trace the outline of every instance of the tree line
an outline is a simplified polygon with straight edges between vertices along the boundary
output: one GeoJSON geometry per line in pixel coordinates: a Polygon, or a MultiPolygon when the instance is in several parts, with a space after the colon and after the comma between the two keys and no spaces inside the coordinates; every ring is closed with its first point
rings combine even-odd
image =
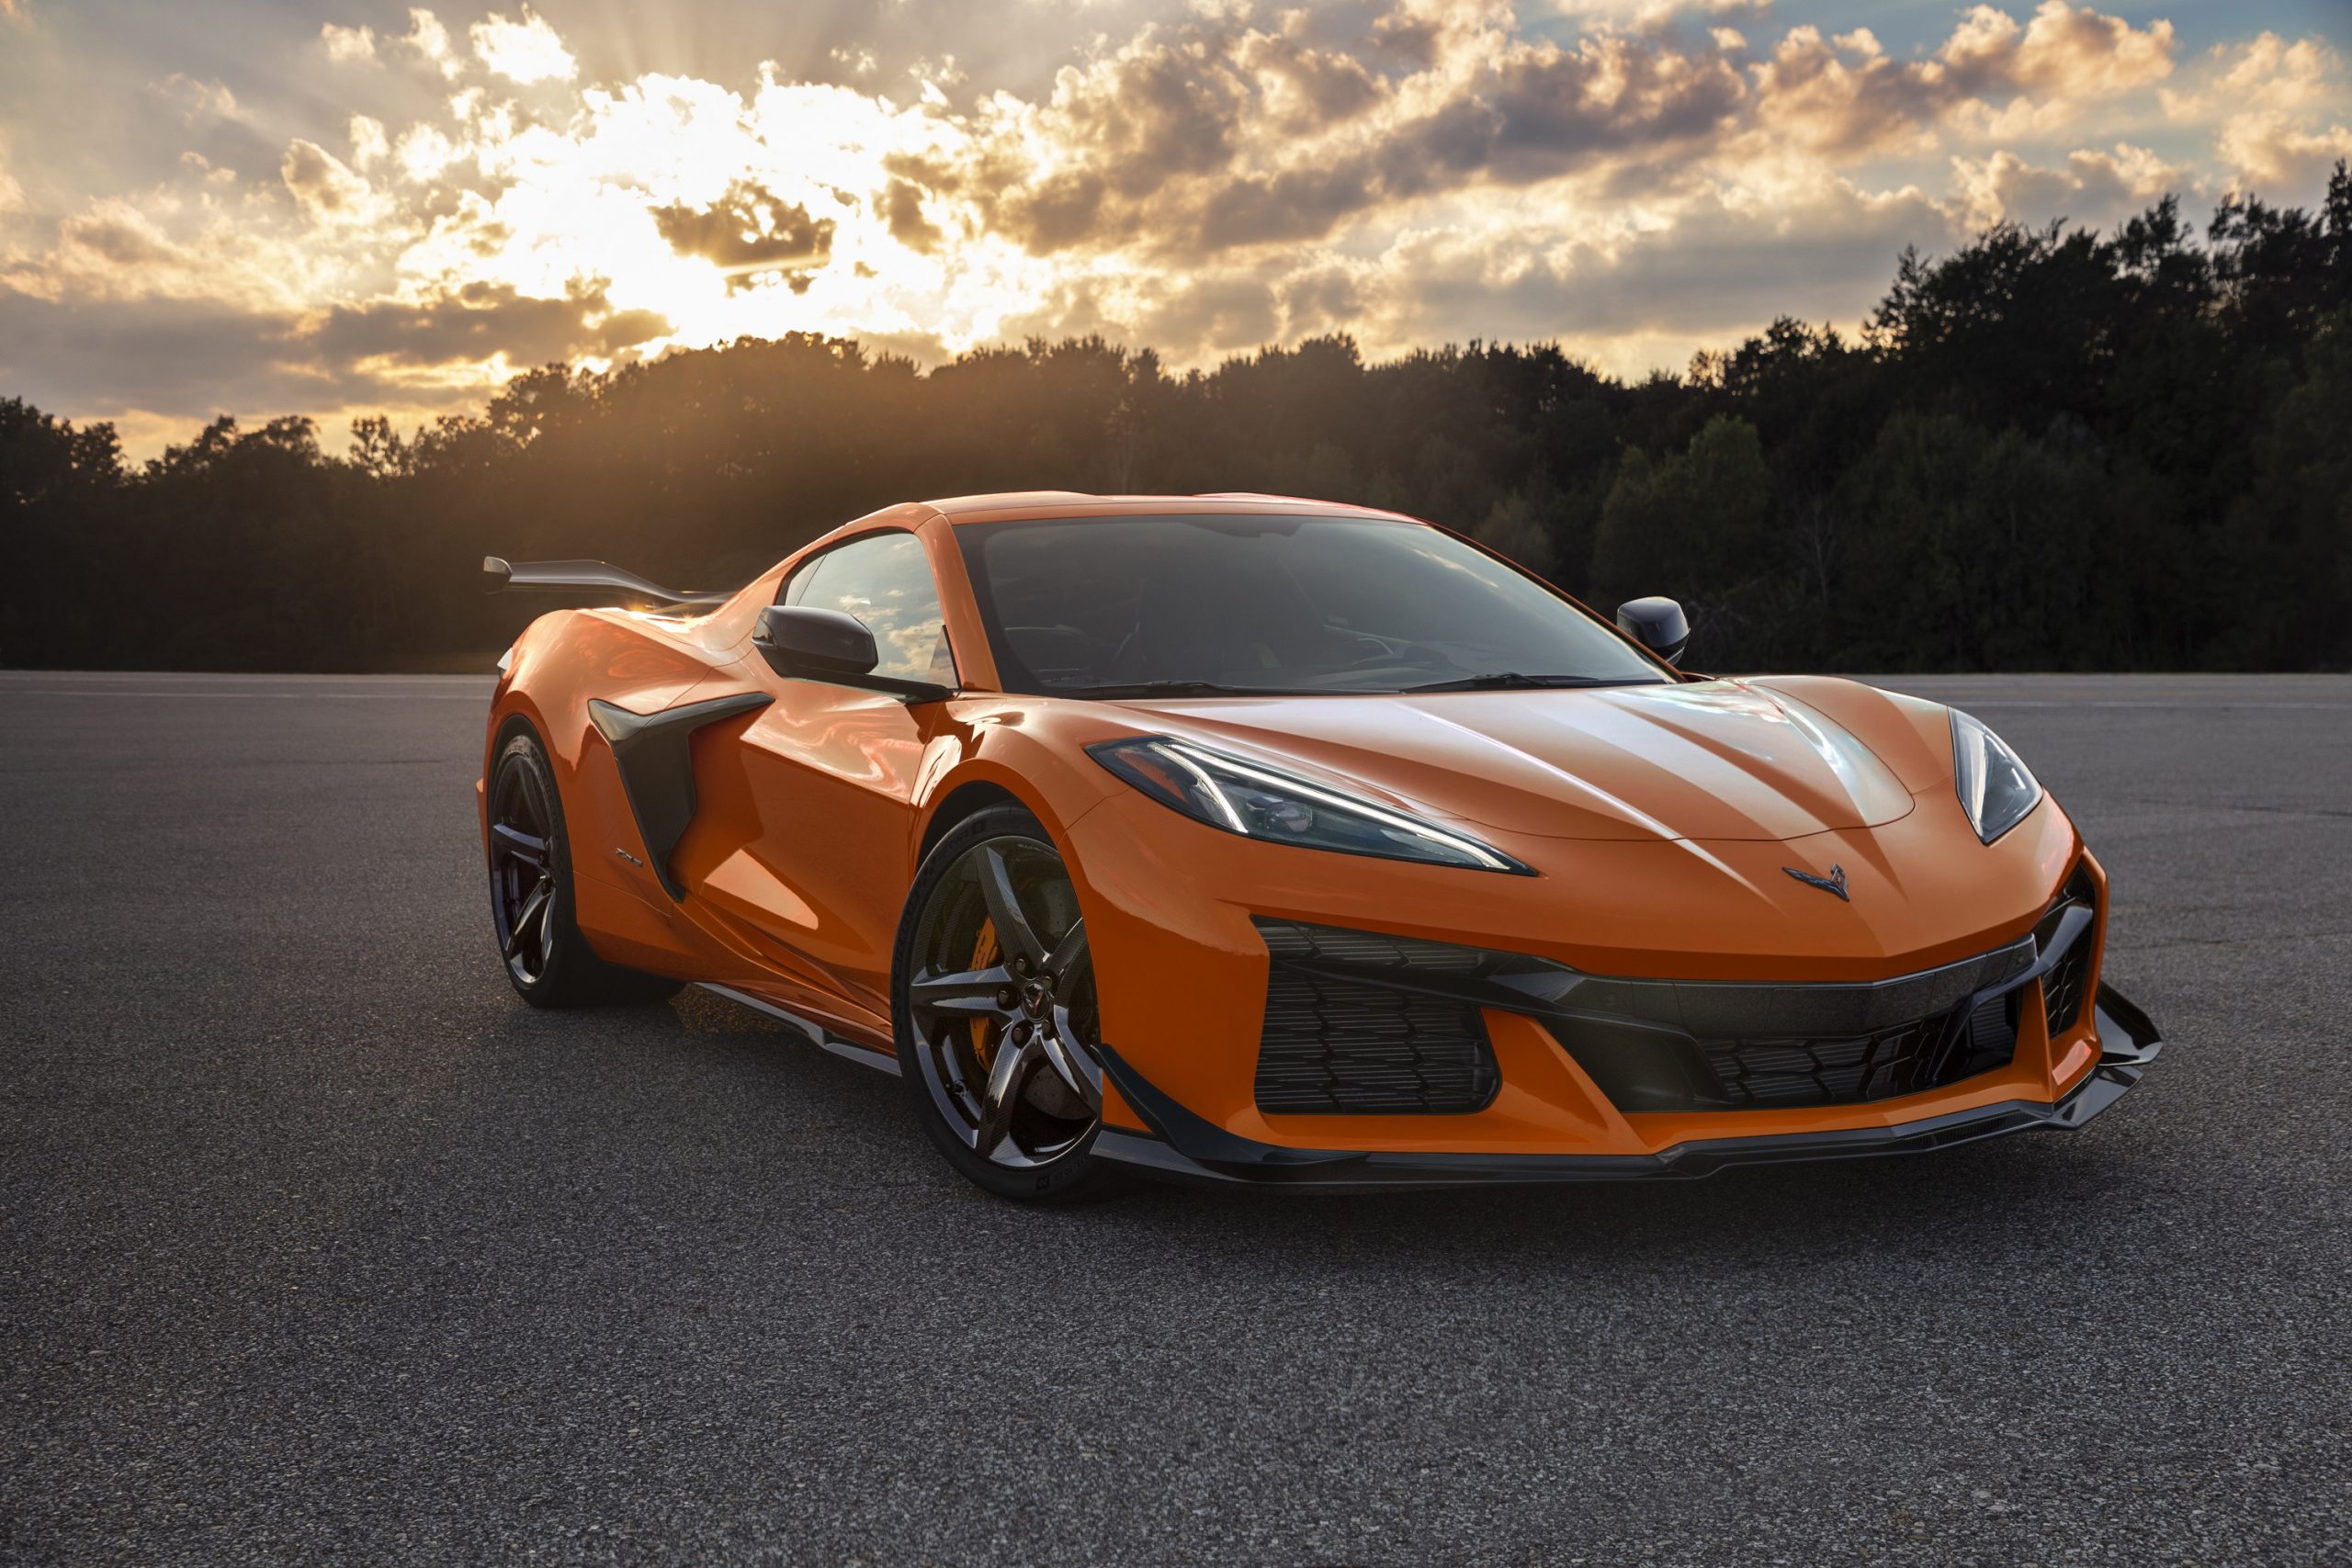
{"type": "Polygon", "coordinates": [[[2341,669],[2352,662],[2352,177],[2339,163],[2317,211],[2227,197],[2199,232],[2169,197],[2112,233],[2001,224],[1939,259],[1907,251],[1857,341],[1791,318],[1676,375],[1606,378],[1553,344],[1446,346],[1371,365],[1340,335],[1172,376],[1155,355],[1091,337],[977,350],[930,370],[838,337],[747,340],[594,374],[554,365],[512,380],[480,416],[446,416],[404,436],[381,417],[359,420],[338,457],[308,418],[215,422],[188,443],[133,467],[107,423],[72,424],[15,399],[0,400],[0,665],[283,670],[478,669],[540,606],[481,593],[480,558],[602,557],[684,587],[731,586],[839,522],[905,498],[1039,487],[1114,492],[1265,491],[1386,506],[1463,528],[1600,607],[1650,592],[1682,598],[1699,631],[1687,663],[1721,670],[2341,669]]]}

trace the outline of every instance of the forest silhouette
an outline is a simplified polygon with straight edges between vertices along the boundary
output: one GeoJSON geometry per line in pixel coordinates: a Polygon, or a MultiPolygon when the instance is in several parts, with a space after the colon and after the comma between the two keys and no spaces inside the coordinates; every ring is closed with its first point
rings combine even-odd
{"type": "Polygon", "coordinates": [[[341,457],[300,416],[246,428],[225,417],[143,466],[126,463],[111,425],[62,421],[16,398],[0,401],[0,665],[322,671],[480,669],[545,603],[481,593],[481,558],[601,557],[684,587],[733,586],[840,522],[896,501],[1000,490],[1279,492],[1395,508],[1466,531],[1602,609],[1644,592],[1680,597],[1699,631],[1686,664],[1713,670],[2324,669],[2352,662],[2352,175],[2339,163],[2317,211],[2225,197],[2200,233],[2169,197],[2111,233],[2000,224],[1940,259],[1906,252],[1858,342],[1788,318],[1737,346],[1634,383],[1599,375],[1554,344],[1450,346],[1367,365],[1349,337],[1325,337],[1171,376],[1154,354],[1090,338],[978,350],[928,371],[842,338],[747,339],[591,375],[554,365],[512,380],[481,416],[447,416],[404,436],[380,417],[358,421],[341,457]]]}

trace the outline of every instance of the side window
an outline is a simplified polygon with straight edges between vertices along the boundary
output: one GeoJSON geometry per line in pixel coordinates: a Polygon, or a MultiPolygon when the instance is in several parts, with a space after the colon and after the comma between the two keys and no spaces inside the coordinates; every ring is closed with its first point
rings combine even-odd
{"type": "Polygon", "coordinates": [[[880,655],[874,674],[954,687],[957,680],[944,628],[944,619],[929,560],[921,542],[910,533],[885,532],[865,536],[830,550],[797,569],[785,585],[782,603],[844,611],[863,622],[874,636],[880,655]]]}

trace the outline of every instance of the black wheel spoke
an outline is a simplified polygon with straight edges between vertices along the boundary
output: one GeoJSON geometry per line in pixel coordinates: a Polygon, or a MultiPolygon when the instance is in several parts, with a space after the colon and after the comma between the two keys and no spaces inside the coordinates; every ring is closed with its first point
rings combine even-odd
{"type": "Polygon", "coordinates": [[[1001,1047],[991,1069],[984,1094],[980,1118],[975,1129],[973,1148],[983,1156],[992,1157],[1010,1134],[1014,1115],[1040,1066],[1043,1055],[1035,1044],[1026,1042],[1001,1047]]]}
{"type": "Polygon", "coordinates": [[[1001,998],[1013,983],[1010,972],[1001,965],[942,975],[926,972],[909,982],[910,1002],[920,1019],[928,1021],[942,1017],[970,1018],[1004,1018],[1010,1015],[1001,998]]]}
{"type": "Polygon", "coordinates": [[[532,888],[513,917],[503,955],[511,960],[520,953],[527,941],[532,944],[535,956],[544,959],[545,950],[543,929],[552,895],[552,880],[543,878],[532,888]]]}
{"type": "Polygon", "coordinates": [[[502,822],[492,825],[491,833],[494,848],[511,860],[520,862],[543,875],[549,871],[546,838],[526,832],[509,824],[502,822]]]}
{"type": "Polygon", "coordinates": [[[985,904],[1001,948],[1016,958],[1035,965],[1046,958],[1046,949],[1020,905],[1007,859],[994,843],[981,845],[975,852],[975,870],[985,904]]]}
{"type": "Polygon", "coordinates": [[[1054,948],[1043,960],[1043,967],[1058,986],[1071,979],[1075,972],[1089,957],[1088,941],[1082,918],[1072,924],[1054,948]]]}
{"type": "Polygon", "coordinates": [[[1040,1031],[1039,1041],[1047,1062],[1055,1073],[1078,1099],[1099,1115],[1102,1103],[1100,1070],[1075,1043],[1075,1036],[1069,1027],[1069,1010],[1067,1006],[1057,1006],[1052,1024],[1040,1031]]]}

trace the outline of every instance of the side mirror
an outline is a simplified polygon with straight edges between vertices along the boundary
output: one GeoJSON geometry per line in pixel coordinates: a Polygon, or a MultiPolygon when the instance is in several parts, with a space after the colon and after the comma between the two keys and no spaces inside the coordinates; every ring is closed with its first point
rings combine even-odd
{"type": "Polygon", "coordinates": [[[1616,626],[1670,665],[1678,660],[1690,640],[1690,631],[1686,615],[1677,601],[1664,597],[1645,597],[1622,604],[1616,613],[1616,626]]]}
{"type": "Polygon", "coordinates": [[[779,675],[827,680],[870,673],[878,660],[878,649],[871,631],[854,616],[841,611],[801,605],[771,605],[761,612],[752,642],[779,675]]]}
{"type": "Polygon", "coordinates": [[[873,674],[880,654],[873,633],[861,620],[844,612],[806,605],[770,605],[761,612],[752,642],[775,671],[786,679],[805,679],[892,693],[909,701],[933,701],[954,694],[950,689],[932,683],[873,674]]]}

